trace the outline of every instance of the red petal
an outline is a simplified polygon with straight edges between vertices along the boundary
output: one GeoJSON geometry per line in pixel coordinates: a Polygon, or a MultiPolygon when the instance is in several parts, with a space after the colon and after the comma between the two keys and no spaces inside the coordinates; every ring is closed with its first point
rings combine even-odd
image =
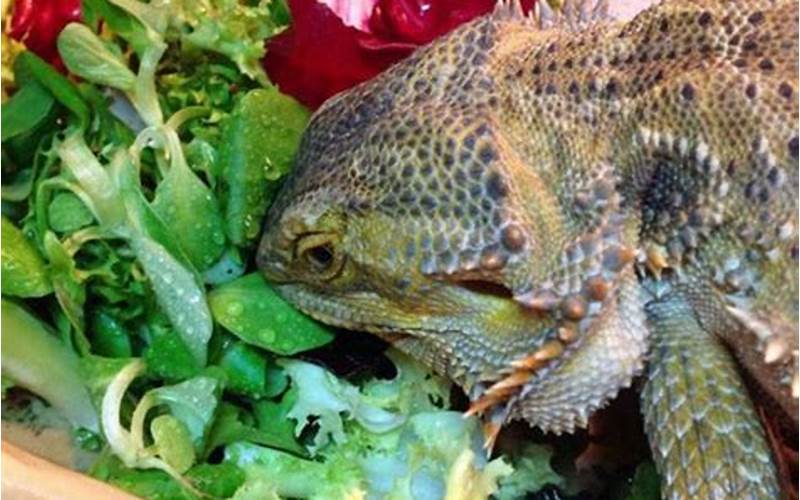
{"type": "Polygon", "coordinates": [[[286,31],[270,40],[264,62],[265,68],[271,79],[284,92],[290,94],[309,107],[316,108],[326,99],[337,93],[372,77],[397,60],[408,54],[405,50],[367,51],[360,46],[362,41],[369,43],[370,35],[346,26],[328,7],[313,0],[290,0],[289,4],[293,17],[293,25],[286,31]]]}
{"type": "Polygon", "coordinates": [[[24,43],[27,48],[60,69],[63,69],[56,47],[57,36],[66,24],[75,21],[80,21],[81,15],[81,0],[16,0],[11,20],[9,33],[11,37],[24,43]]]}
{"type": "Polygon", "coordinates": [[[450,0],[442,0],[443,10],[448,13],[447,18],[442,21],[437,36],[446,33],[458,26],[475,18],[488,13],[492,11],[496,3],[496,0],[472,0],[468,1],[450,0]]]}
{"type": "Polygon", "coordinates": [[[16,0],[13,4],[13,10],[9,28],[9,35],[16,40],[21,40],[24,35],[29,31],[33,22],[34,0],[16,0]]]}
{"type": "MultiPolygon", "coordinates": [[[[315,0],[288,0],[294,23],[288,30],[269,41],[266,56],[263,62],[270,79],[284,92],[293,96],[312,109],[317,107],[325,100],[335,94],[373,77],[395,62],[409,55],[415,47],[427,43],[463,23],[490,12],[497,0],[378,0],[368,21],[369,33],[347,26],[331,9],[315,0]]],[[[524,9],[531,9],[536,0],[521,0],[524,9]]]]}
{"type": "Polygon", "coordinates": [[[395,38],[419,44],[425,43],[436,36],[440,22],[442,2],[437,3],[430,0],[380,0],[378,7],[380,11],[376,13],[380,15],[385,19],[386,25],[395,38]]]}

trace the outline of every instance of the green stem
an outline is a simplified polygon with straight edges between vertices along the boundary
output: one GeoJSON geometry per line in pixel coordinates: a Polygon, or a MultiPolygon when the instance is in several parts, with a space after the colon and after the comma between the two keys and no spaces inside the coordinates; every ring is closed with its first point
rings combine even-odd
{"type": "Polygon", "coordinates": [[[149,410],[156,406],[157,404],[156,398],[152,396],[153,395],[149,393],[144,395],[135,408],[131,418],[131,424],[130,429],[132,441],[135,446],[142,449],[145,449],[144,438],[144,430],[145,420],[149,410]]]}
{"type": "MultiPolygon", "coordinates": [[[[97,220],[102,224],[110,228],[116,227],[124,223],[126,216],[123,204],[120,201],[119,192],[109,174],[103,167],[86,144],[80,132],[73,132],[58,146],[57,151],[63,166],[77,181],[83,194],[81,198],[92,211],[97,220]]],[[[81,192],[75,194],[81,196],[81,192]]]]}
{"type": "Polygon", "coordinates": [[[145,51],[140,62],[139,69],[134,87],[127,95],[147,126],[158,126],[163,125],[163,116],[155,86],[155,74],[159,60],[160,60],[168,46],[160,40],[156,40],[145,51]]]}
{"type": "Polygon", "coordinates": [[[93,240],[106,239],[113,236],[110,233],[100,226],[91,226],[79,230],[71,234],[62,244],[64,248],[71,257],[87,242],[93,240]]]}
{"type": "Polygon", "coordinates": [[[167,127],[175,130],[179,130],[181,126],[189,120],[207,115],[210,113],[210,109],[203,106],[189,106],[174,113],[168,120],[166,124],[167,127]]]}

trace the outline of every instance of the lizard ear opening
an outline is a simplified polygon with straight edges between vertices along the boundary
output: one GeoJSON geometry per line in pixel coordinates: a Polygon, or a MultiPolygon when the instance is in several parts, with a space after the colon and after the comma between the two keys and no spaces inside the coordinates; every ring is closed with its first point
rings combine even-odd
{"type": "Polygon", "coordinates": [[[513,292],[503,284],[485,280],[474,279],[470,280],[465,280],[457,282],[458,285],[474,293],[507,299],[513,299],[513,292]]]}

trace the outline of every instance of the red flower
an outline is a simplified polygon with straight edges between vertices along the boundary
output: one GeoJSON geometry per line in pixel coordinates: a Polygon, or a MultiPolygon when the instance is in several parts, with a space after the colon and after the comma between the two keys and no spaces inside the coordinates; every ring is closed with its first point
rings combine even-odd
{"type": "Polygon", "coordinates": [[[14,39],[24,43],[27,48],[48,62],[63,70],[63,65],[58,54],[56,43],[57,36],[66,24],[81,20],[81,0],[15,0],[9,27],[9,35],[14,39]]]}
{"type": "MultiPolygon", "coordinates": [[[[492,10],[495,0],[288,0],[294,22],[288,30],[270,40],[264,62],[265,68],[271,79],[284,92],[293,96],[311,108],[316,108],[326,99],[339,92],[371,78],[392,64],[409,55],[416,47],[427,43],[461,24],[492,10]]],[[[531,9],[535,0],[522,0],[524,8],[531,9]]]]}

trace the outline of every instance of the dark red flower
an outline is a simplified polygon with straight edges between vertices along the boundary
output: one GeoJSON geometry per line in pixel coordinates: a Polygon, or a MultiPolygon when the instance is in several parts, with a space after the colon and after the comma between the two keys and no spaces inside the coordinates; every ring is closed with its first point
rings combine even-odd
{"type": "MultiPolygon", "coordinates": [[[[284,92],[293,96],[311,108],[315,108],[332,95],[371,78],[392,64],[409,55],[416,47],[427,43],[465,22],[490,12],[497,0],[324,0],[324,4],[317,0],[288,0],[294,22],[288,30],[270,40],[264,65],[271,79],[284,92]],[[371,14],[367,19],[364,13],[371,7],[371,14]]],[[[521,0],[526,10],[532,8],[534,0],[521,0]]]]}
{"type": "Polygon", "coordinates": [[[56,46],[57,36],[66,24],[81,20],[81,0],[14,0],[13,11],[9,27],[9,35],[14,39],[24,43],[27,48],[63,71],[63,67],[56,46]]]}

